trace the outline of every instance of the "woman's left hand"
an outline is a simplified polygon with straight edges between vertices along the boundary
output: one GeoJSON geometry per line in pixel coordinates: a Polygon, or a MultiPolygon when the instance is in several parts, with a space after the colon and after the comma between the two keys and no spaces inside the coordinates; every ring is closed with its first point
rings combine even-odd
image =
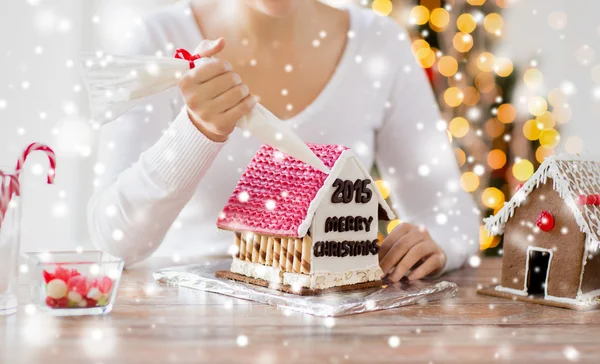
{"type": "Polygon", "coordinates": [[[408,277],[411,280],[419,279],[429,274],[438,272],[445,266],[446,260],[446,256],[444,252],[433,240],[428,232],[425,228],[407,223],[401,223],[385,238],[380,247],[379,254],[379,263],[384,275],[388,275],[389,279],[393,282],[397,282],[410,270],[412,270],[408,277]]]}

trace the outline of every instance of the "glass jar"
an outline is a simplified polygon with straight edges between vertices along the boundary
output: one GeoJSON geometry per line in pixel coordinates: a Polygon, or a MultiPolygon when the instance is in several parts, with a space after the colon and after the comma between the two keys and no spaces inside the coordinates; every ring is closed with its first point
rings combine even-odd
{"type": "MultiPolygon", "coordinates": [[[[0,217],[0,315],[8,315],[16,312],[17,308],[18,275],[21,221],[21,198],[15,195],[8,196],[8,190],[9,180],[0,176],[0,217]]],[[[8,173],[7,169],[2,171],[8,173]]]]}
{"type": "Polygon", "coordinates": [[[28,262],[30,289],[32,302],[40,310],[56,316],[67,316],[96,315],[109,313],[113,307],[124,265],[124,260],[99,251],[70,252],[52,252],[30,253],[24,254],[28,262]]]}

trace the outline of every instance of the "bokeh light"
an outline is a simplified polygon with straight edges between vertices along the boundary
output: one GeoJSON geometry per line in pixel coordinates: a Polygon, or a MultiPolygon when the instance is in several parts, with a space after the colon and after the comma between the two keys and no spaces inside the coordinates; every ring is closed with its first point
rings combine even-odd
{"type": "Polygon", "coordinates": [[[401,220],[397,219],[390,221],[387,226],[387,233],[390,234],[396,226],[398,226],[401,222],[401,220]]]}
{"type": "Polygon", "coordinates": [[[413,8],[410,13],[410,22],[413,24],[422,25],[428,22],[430,13],[427,7],[420,5],[414,7],[413,8]]]}
{"type": "Polygon", "coordinates": [[[432,67],[435,62],[436,59],[435,54],[431,48],[428,48],[424,47],[419,49],[416,53],[417,60],[418,60],[422,68],[428,68],[432,67]]]}
{"type": "Polygon", "coordinates": [[[464,151],[460,148],[455,148],[455,155],[460,167],[462,167],[466,162],[466,155],[464,151]]]}
{"type": "Polygon", "coordinates": [[[457,28],[462,32],[466,33],[470,33],[474,31],[476,29],[477,23],[475,19],[471,14],[467,13],[463,14],[461,14],[457,19],[457,28]]]}
{"type": "Polygon", "coordinates": [[[479,101],[480,99],[480,95],[478,90],[474,87],[469,86],[471,87],[467,87],[463,90],[464,98],[463,102],[465,105],[472,106],[476,105],[479,101]]]}
{"type": "Polygon", "coordinates": [[[533,175],[534,171],[534,166],[529,160],[525,159],[521,159],[513,164],[512,170],[514,177],[518,180],[523,182],[529,179],[533,175]]]}
{"type": "Polygon", "coordinates": [[[508,77],[513,71],[514,67],[512,62],[510,59],[503,57],[496,57],[496,63],[494,69],[494,71],[498,76],[503,77],[508,77]]]}
{"type": "Polygon", "coordinates": [[[536,117],[537,124],[539,129],[541,130],[554,128],[555,124],[556,124],[552,113],[548,111],[547,111],[536,117]]]}
{"type": "Polygon", "coordinates": [[[414,55],[415,53],[415,56],[420,49],[425,48],[429,49],[430,47],[429,43],[426,40],[422,39],[418,39],[413,42],[411,47],[413,52],[414,55]]]}
{"type": "Polygon", "coordinates": [[[546,101],[543,97],[538,96],[531,98],[531,99],[528,104],[528,106],[529,112],[533,115],[538,116],[542,114],[547,111],[547,103],[546,101]]]}
{"type": "Polygon", "coordinates": [[[557,107],[562,104],[566,103],[566,96],[562,91],[562,90],[558,88],[553,88],[555,89],[551,89],[548,93],[548,101],[553,107],[557,107]]]}
{"type": "Polygon", "coordinates": [[[494,34],[498,34],[502,31],[503,25],[503,20],[501,16],[499,14],[495,13],[491,13],[485,16],[483,24],[484,24],[484,28],[489,32],[494,34]]]}
{"type": "Polygon", "coordinates": [[[473,39],[472,37],[469,33],[459,32],[454,35],[453,40],[453,45],[456,50],[460,52],[467,52],[472,48],[473,44],[473,39]]]}
{"type": "Polygon", "coordinates": [[[441,74],[446,77],[450,77],[452,76],[457,72],[458,68],[458,63],[454,57],[450,56],[444,56],[439,59],[437,64],[437,68],[440,73],[441,74]]]}
{"type": "Polygon", "coordinates": [[[471,5],[476,6],[480,6],[484,4],[485,2],[485,0],[467,0],[467,2],[471,5]]]}
{"type": "Polygon", "coordinates": [[[432,25],[440,30],[442,30],[449,25],[450,16],[447,10],[443,8],[436,8],[431,12],[430,17],[430,21],[432,25]]]}
{"type": "Polygon", "coordinates": [[[572,116],[572,112],[571,108],[567,105],[563,104],[555,107],[552,112],[554,119],[557,123],[563,124],[571,120],[572,116]]]}
{"type": "Polygon", "coordinates": [[[390,0],[374,0],[371,6],[374,12],[379,15],[382,16],[387,16],[391,13],[393,6],[392,1],[390,0]]]}
{"type": "Polygon", "coordinates": [[[499,169],[505,166],[507,159],[506,160],[506,155],[503,150],[498,149],[494,149],[489,152],[487,158],[488,165],[493,169],[499,169]]]}
{"type": "Polygon", "coordinates": [[[503,205],[505,201],[505,197],[502,191],[494,187],[489,187],[484,190],[481,197],[483,204],[488,207],[493,209],[497,209],[503,205]]]}
{"type": "Polygon", "coordinates": [[[489,232],[486,230],[484,225],[481,225],[480,228],[479,232],[480,250],[485,250],[497,246],[500,240],[499,236],[490,236],[489,232]]]}
{"type": "Polygon", "coordinates": [[[542,130],[540,134],[539,139],[541,145],[546,147],[553,148],[557,146],[559,144],[560,140],[560,135],[558,131],[554,129],[544,129],[546,130],[542,130]]]}
{"type": "Polygon", "coordinates": [[[479,186],[480,182],[479,177],[473,172],[467,172],[463,173],[460,179],[460,184],[463,189],[468,192],[472,192],[476,190],[479,186]]]}
{"type": "Polygon", "coordinates": [[[444,100],[448,106],[455,107],[461,104],[464,98],[464,95],[461,89],[457,87],[449,87],[444,93],[444,100]]]}
{"type": "Polygon", "coordinates": [[[525,137],[529,140],[535,140],[539,139],[539,138],[541,131],[538,126],[538,124],[537,120],[533,119],[526,121],[523,126],[523,133],[525,137]]]}
{"type": "Polygon", "coordinates": [[[390,193],[390,187],[388,183],[386,181],[382,180],[377,180],[375,183],[384,199],[386,199],[389,197],[390,193]]]}
{"type": "Polygon", "coordinates": [[[528,69],[525,73],[523,77],[525,85],[529,88],[532,89],[536,89],[540,87],[542,85],[543,81],[543,76],[541,72],[537,69],[533,68],[532,69],[528,69]]]}
{"type": "Polygon", "coordinates": [[[497,114],[497,116],[500,121],[504,123],[512,123],[514,120],[516,116],[516,111],[514,107],[510,104],[503,104],[498,107],[497,114]]]}
{"type": "Polygon", "coordinates": [[[540,163],[541,163],[548,157],[555,154],[554,149],[552,148],[547,147],[543,146],[539,146],[536,150],[535,157],[536,155],[536,160],[540,163]]]}
{"type": "Polygon", "coordinates": [[[489,52],[482,52],[477,58],[477,67],[483,72],[489,72],[493,71],[495,64],[495,58],[493,54],[489,52]]]}
{"type": "Polygon", "coordinates": [[[454,137],[460,138],[465,136],[468,133],[469,129],[469,123],[465,118],[461,117],[457,117],[453,119],[452,119],[449,125],[449,129],[451,133],[454,137]]]}

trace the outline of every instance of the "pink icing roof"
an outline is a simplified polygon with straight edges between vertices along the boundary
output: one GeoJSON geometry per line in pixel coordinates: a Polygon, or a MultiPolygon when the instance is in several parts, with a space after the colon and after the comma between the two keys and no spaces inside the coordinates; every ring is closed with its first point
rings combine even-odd
{"type": "MultiPolygon", "coordinates": [[[[217,222],[217,226],[222,229],[286,237],[298,237],[298,229],[307,216],[309,206],[324,183],[328,175],[302,162],[267,145],[263,145],[258,151],[242,175],[236,187],[223,210],[217,222]]],[[[349,148],[338,145],[329,145],[307,144],[312,151],[320,158],[327,167],[331,169],[343,152],[349,148]]]]}

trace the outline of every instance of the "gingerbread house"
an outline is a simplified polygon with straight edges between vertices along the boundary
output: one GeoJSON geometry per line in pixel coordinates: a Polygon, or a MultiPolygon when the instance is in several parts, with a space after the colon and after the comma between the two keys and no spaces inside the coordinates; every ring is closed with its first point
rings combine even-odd
{"type": "Polygon", "coordinates": [[[389,220],[395,218],[393,213],[372,181],[370,175],[351,150],[343,146],[308,144],[309,148],[332,170],[328,175],[267,145],[261,147],[247,167],[217,221],[218,228],[234,232],[234,239],[237,250],[232,263],[230,272],[218,272],[221,276],[301,294],[310,294],[335,287],[343,289],[362,288],[379,284],[382,272],[378,264],[378,219],[389,220]]]}
{"type": "Polygon", "coordinates": [[[553,157],[546,159],[533,175],[502,208],[497,214],[484,220],[487,229],[491,235],[504,234],[503,257],[501,284],[484,293],[550,305],[583,310],[597,307],[600,294],[600,256],[597,251],[600,240],[600,163],[567,157],[553,157]]]}

